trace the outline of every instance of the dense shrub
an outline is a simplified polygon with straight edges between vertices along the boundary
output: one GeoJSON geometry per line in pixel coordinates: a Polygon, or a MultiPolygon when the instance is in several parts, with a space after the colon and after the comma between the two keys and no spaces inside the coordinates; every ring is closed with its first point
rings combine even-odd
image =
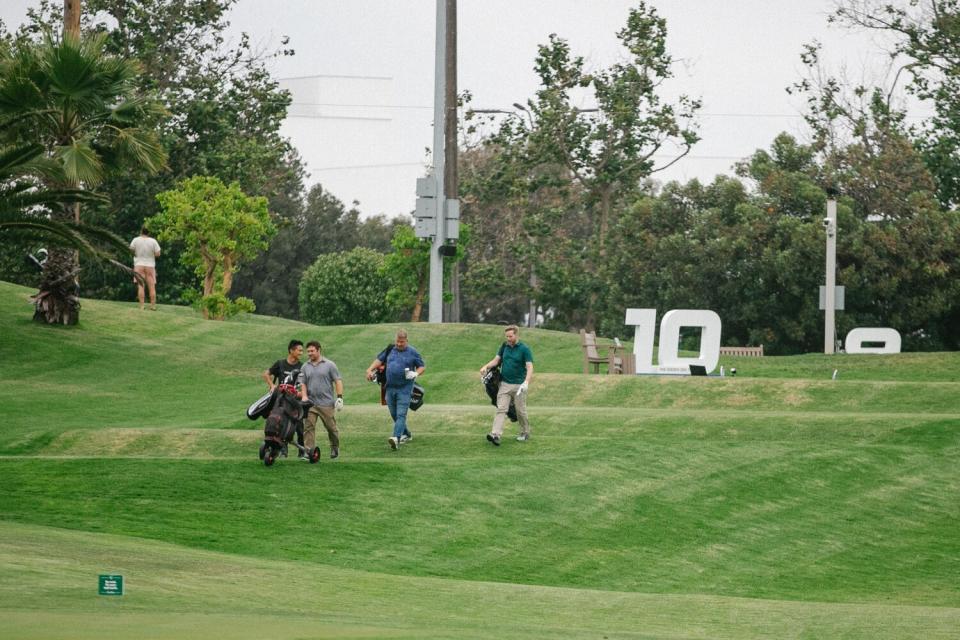
{"type": "Polygon", "coordinates": [[[305,321],[322,325],[378,323],[395,319],[395,310],[387,304],[386,298],[390,283],[379,274],[385,260],[383,255],[367,248],[356,248],[347,252],[323,254],[304,272],[299,288],[300,317],[305,321]]]}

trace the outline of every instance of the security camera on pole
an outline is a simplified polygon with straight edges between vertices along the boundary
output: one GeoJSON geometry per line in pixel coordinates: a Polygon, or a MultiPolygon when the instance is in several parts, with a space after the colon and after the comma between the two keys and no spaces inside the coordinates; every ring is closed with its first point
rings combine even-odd
{"type": "Polygon", "coordinates": [[[419,238],[432,239],[429,284],[429,323],[443,323],[443,257],[455,254],[455,243],[459,235],[459,214],[456,129],[457,125],[456,66],[456,0],[437,0],[434,125],[433,148],[433,169],[431,175],[417,180],[417,192],[415,236],[419,238]]]}

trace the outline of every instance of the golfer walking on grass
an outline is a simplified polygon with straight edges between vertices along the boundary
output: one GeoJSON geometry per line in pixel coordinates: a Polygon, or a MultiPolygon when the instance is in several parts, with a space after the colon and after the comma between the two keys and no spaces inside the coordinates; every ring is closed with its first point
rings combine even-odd
{"type": "Polygon", "coordinates": [[[385,376],[385,394],[384,399],[394,423],[393,434],[387,441],[392,450],[396,450],[402,442],[408,441],[411,437],[407,428],[406,419],[416,378],[424,372],[424,362],[418,351],[408,344],[407,333],[402,329],[397,331],[394,345],[389,346],[376,357],[366,371],[367,380],[376,380],[377,371],[383,368],[382,372],[385,376]]]}
{"type": "Polygon", "coordinates": [[[534,368],[532,351],[527,345],[519,341],[519,329],[515,324],[505,328],[505,341],[494,358],[480,369],[481,375],[486,375],[489,370],[500,365],[502,379],[497,396],[497,409],[491,432],[485,438],[494,445],[499,447],[506,416],[513,399],[521,431],[516,440],[523,442],[530,439],[530,428],[526,408],[526,401],[529,384],[532,378],[534,368]]]}
{"type": "Polygon", "coordinates": [[[336,459],[339,455],[340,440],[335,414],[344,407],[343,394],[343,383],[336,364],[324,357],[320,343],[314,340],[307,343],[308,361],[301,367],[301,379],[303,383],[303,400],[310,400],[312,404],[304,423],[304,447],[311,452],[316,445],[316,424],[319,417],[327,432],[330,445],[330,459],[336,459]]]}

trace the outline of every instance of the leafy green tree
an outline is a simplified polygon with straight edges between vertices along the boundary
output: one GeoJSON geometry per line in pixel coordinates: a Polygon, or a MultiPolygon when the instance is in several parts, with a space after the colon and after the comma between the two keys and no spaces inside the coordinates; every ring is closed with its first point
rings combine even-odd
{"type": "Polygon", "coordinates": [[[314,185],[307,194],[305,203],[279,212],[277,224],[280,230],[267,249],[238,274],[234,288],[237,293],[256,299],[259,313],[292,318],[300,318],[298,305],[299,285],[303,272],[322,254],[343,252],[362,245],[384,254],[389,251],[392,230],[407,223],[400,217],[390,220],[382,216],[374,216],[361,221],[356,206],[347,209],[342,202],[320,185],[314,185]]]}
{"type": "Polygon", "coordinates": [[[380,274],[391,283],[387,296],[387,301],[392,307],[405,310],[410,309],[410,322],[420,322],[429,280],[431,243],[415,236],[413,228],[409,226],[403,226],[396,229],[392,242],[393,252],[386,256],[380,274]]]}
{"type": "MultiPolygon", "coordinates": [[[[266,198],[246,196],[236,182],[226,187],[218,178],[196,176],[182,182],[177,189],[158,194],[161,212],[147,221],[159,239],[181,242],[184,247],[181,260],[193,269],[202,282],[201,307],[205,318],[212,316],[216,319],[222,319],[234,310],[227,297],[231,290],[234,276],[243,262],[252,258],[268,246],[268,240],[277,232],[268,213],[266,198]]],[[[237,301],[243,310],[252,310],[250,301],[237,301]]]]}
{"type": "Polygon", "coordinates": [[[461,151],[459,158],[459,178],[462,222],[469,223],[473,231],[473,239],[461,268],[461,315],[463,320],[477,322],[505,319],[516,321],[522,314],[527,296],[531,294],[524,279],[515,276],[529,271],[529,265],[523,264],[514,249],[524,247],[526,238],[516,237],[519,204],[526,192],[522,179],[517,174],[521,165],[511,155],[512,148],[490,144],[461,151]]]}
{"type": "MultiPolygon", "coordinates": [[[[294,53],[283,41],[277,50],[263,50],[245,36],[232,43],[225,39],[231,11],[237,0],[84,0],[83,31],[105,34],[107,51],[136,60],[143,71],[134,79],[142,91],[155,93],[167,112],[160,122],[161,141],[169,153],[169,170],[153,177],[134,172],[110,176],[100,187],[110,198],[110,204],[89,208],[88,220],[130,238],[136,235],[144,219],[157,212],[156,194],[174,188],[177,182],[197,174],[216,176],[226,183],[237,182],[246,194],[267,196],[270,210],[281,219],[295,217],[301,208],[303,167],[291,143],[279,133],[291,97],[266,70],[270,58],[294,53]]],[[[158,286],[159,299],[171,302],[186,300],[194,286],[193,269],[182,266],[176,245],[159,258],[164,275],[158,286]]],[[[62,19],[62,2],[41,1],[29,14],[29,21],[16,35],[21,39],[34,40],[59,29],[62,19]]],[[[84,289],[99,297],[129,298],[129,281],[95,267],[84,271],[84,289]]]]}
{"type": "MultiPolygon", "coordinates": [[[[410,310],[410,322],[420,322],[429,283],[431,242],[415,237],[414,229],[408,223],[396,227],[392,241],[393,251],[386,256],[381,272],[382,276],[391,283],[387,296],[388,306],[403,311],[410,310]]],[[[471,227],[462,223],[455,254],[443,258],[444,282],[450,285],[454,265],[464,258],[466,248],[470,243],[471,227]]],[[[444,302],[452,301],[452,296],[448,290],[443,293],[444,302]]]]}
{"type": "Polygon", "coordinates": [[[907,88],[914,96],[932,105],[935,114],[916,130],[918,145],[929,170],[936,179],[938,200],[946,207],[956,207],[960,202],[960,53],[960,0],[915,0],[905,3],[892,3],[873,0],[839,0],[833,19],[843,25],[881,33],[892,41],[891,58],[899,67],[896,78],[908,78],[907,88]]]}
{"type": "Polygon", "coordinates": [[[589,74],[582,58],[573,55],[567,42],[554,34],[539,50],[534,66],[542,85],[523,111],[530,117],[507,119],[489,143],[516,165],[504,173],[510,184],[512,214],[522,219],[523,234],[512,234],[516,242],[527,236],[526,249],[513,248],[513,255],[530,255],[530,261],[519,270],[533,286],[530,292],[556,311],[560,323],[594,328],[600,291],[603,287],[609,233],[624,202],[637,193],[646,177],[682,158],[699,138],[692,121],[701,103],[681,95],[673,104],[661,98],[664,83],[671,77],[672,58],[666,51],[666,23],[649,4],[642,2],[628,14],[626,26],[616,34],[625,51],[625,60],[589,74]],[[563,229],[562,234],[550,236],[548,260],[539,245],[541,229],[563,229]],[[673,161],[658,166],[653,158],[667,146],[680,149],[673,161]],[[577,102],[587,92],[596,104],[596,109],[580,109],[577,102]],[[568,195],[579,195],[577,206],[569,206],[568,195]],[[557,226],[557,215],[567,218],[557,226]]]}
{"type": "MultiPolygon", "coordinates": [[[[762,344],[768,352],[781,354],[818,351],[822,345],[823,315],[818,308],[817,289],[823,282],[825,240],[821,224],[826,194],[816,183],[824,169],[811,161],[813,150],[783,134],[769,150],[759,151],[739,166],[742,175],[758,185],[752,193],[737,179],[720,176],[711,185],[670,183],[656,196],[641,196],[620,218],[613,238],[606,298],[612,302],[600,323],[607,335],[622,335],[624,307],[685,308],[710,308],[722,317],[726,344],[762,344]]],[[[841,197],[838,208],[838,283],[847,287],[846,309],[837,316],[839,337],[855,326],[894,326],[904,335],[905,349],[916,350],[955,348],[949,322],[956,317],[958,214],[940,210],[931,193],[912,195],[910,217],[864,220],[851,197],[841,197]]]]}
{"type": "Polygon", "coordinates": [[[552,287],[553,292],[560,290],[568,294],[562,299],[554,293],[547,303],[567,308],[580,306],[572,285],[581,276],[568,266],[575,247],[585,244],[583,211],[580,202],[581,189],[556,170],[558,165],[530,165],[526,160],[525,147],[489,142],[461,154],[460,182],[462,198],[462,220],[470,229],[470,241],[462,266],[463,319],[480,322],[501,321],[519,322],[542,293],[541,283],[551,286],[554,281],[570,276],[566,288],[552,287]]]}
{"type": "Polygon", "coordinates": [[[691,120],[701,105],[699,101],[681,95],[674,104],[664,101],[659,92],[672,74],[673,59],[666,51],[667,21],[660,17],[652,6],[641,2],[629,12],[626,26],[616,34],[627,54],[625,61],[591,73],[585,72],[583,58],[571,56],[569,45],[553,34],[548,45],[540,46],[535,66],[542,86],[528,106],[535,123],[532,142],[544,159],[551,158],[563,165],[588,192],[587,201],[594,209],[597,240],[601,251],[607,239],[613,206],[619,194],[632,191],[651,173],[668,167],[685,155],[699,139],[691,120]],[[590,89],[597,106],[596,112],[580,110],[575,104],[575,90],[590,89]],[[675,158],[657,167],[653,157],[667,144],[676,144],[680,150],[675,158]]]}
{"type": "Polygon", "coordinates": [[[357,247],[350,251],[320,255],[304,273],[300,283],[300,293],[299,302],[301,318],[314,324],[328,325],[379,323],[395,319],[395,311],[386,300],[389,283],[381,274],[385,255],[368,248],[357,247]]]}
{"type": "Polygon", "coordinates": [[[808,68],[808,76],[787,90],[807,96],[807,110],[805,118],[813,133],[813,145],[809,148],[816,154],[817,164],[821,167],[817,180],[821,187],[834,189],[852,199],[856,214],[863,218],[893,219],[911,216],[910,200],[913,193],[935,193],[936,182],[910,137],[910,132],[905,125],[905,112],[893,104],[893,90],[851,84],[827,74],[821,65],[819,45],[808,45],[801,58],[808,68]]]}
{"type": "MultiPolygon", "coordinates": [[[[93,189],[112,173],[139,170],[157,173],[165,164],[165,153],[150,125],[161,111],[158,104],[144,97],[135,89],[136,64],[105,52],[103,36],[74,37],[66,34],[61,40],[46,39],[39,43],[22,40],[0,50],[0,117],[4,139],[8,142],[34,142],[44,147],[46,160],[42,173],[44,184],[51,189],[93,189]]],[[[75,324],[79,318],[78,282],[79,264],[75,250],[52,249],[45,264],[34,319],[53,324],[75,324]]],[[[80,223],[80,205],[73,202],[50,212],[54,221],[80,223]]]]}

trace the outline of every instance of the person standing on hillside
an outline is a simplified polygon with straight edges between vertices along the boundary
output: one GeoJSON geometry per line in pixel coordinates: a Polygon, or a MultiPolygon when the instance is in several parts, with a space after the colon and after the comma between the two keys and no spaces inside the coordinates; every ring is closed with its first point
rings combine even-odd
{"type": "Polygon", "coordinates": [[[425,368],[423,359],[417,350],[409,345],[406,330],[397,330],[394,344],[387,347],[376,357],[366,371],[366,378],[371,381],[376,379],[378,370],[383,369],[382,373],[385,377],[385,394],[384,399],[394,423],[393,434],[387,441],[392,450],[397,450],[400,444],[409,441],[412,437],[407,428],[406,419],[416,378],[423,373],[425,368]]]}
{"type": "MultiPolygon", "coordinates": [[[[286,358],[278,360],[268,369],[263,372],[263,377],[271,392],[280,384],[285,382],[288,378],[293,381],[294,386],[303,384],[300,378],[302,365],[300,361],[303,351],[303,342],[294,338],[288,344],[288,353],[286,358]]],[[[297,429],[297,441],[299,445],[304,446],[304,436],[302,427],[297,429]]],[[[287,448],[285,444],[281,453],[282,457],[287,457],[287,448]]],[[[305,458],[305,454],[301,453],[299,458],[305,458]]],[[[301,387],[301,397],[304,392],[301,387]]]]}
{"type": "Polygon", "coordinates": [[[519,329],[515,324],[505,328],[505,341],[494,358],[480,369],[480,373],[485,376],[489,370],[500,365],[502,380],[497,395],[497,408],[491,432],[485,438],[494,445],[499,446],[507,413],[513,399],[521,430],[516,439],[522,443],[530,439],[530,428],[526,408],[526,400],[534,369],[532,352],[528,346],[519,340],[519,329]]]}
{"type": "Polygon", "coordinates": [[[156,239],[150,236],[147,226],[143,226],[139,236],[133,239],[129,246],[134,255],[134,272],[141,277],[133,279],[139,289],[137,293],[140,309],[144,311],[145,301],[144,282],[148,288],[151,310],[156,310],[156,259],[162,251],[156,239]]]}
{"type": "Polygon", "coordinates": [[[339,455],[340,441],[335,412],[341,411],[344,405],[342,380],[336,364],[323,356],[321,344],[314,340],[307,343],[308,360],[301,368],[303,388],[303,400],[310,400],[312,404],[304,424],[304,445],[308,451],[312,451],[316,445],[316,423],[319,418],[327,432],[330,445],[330,459],[336,459],[339,455]]]}

